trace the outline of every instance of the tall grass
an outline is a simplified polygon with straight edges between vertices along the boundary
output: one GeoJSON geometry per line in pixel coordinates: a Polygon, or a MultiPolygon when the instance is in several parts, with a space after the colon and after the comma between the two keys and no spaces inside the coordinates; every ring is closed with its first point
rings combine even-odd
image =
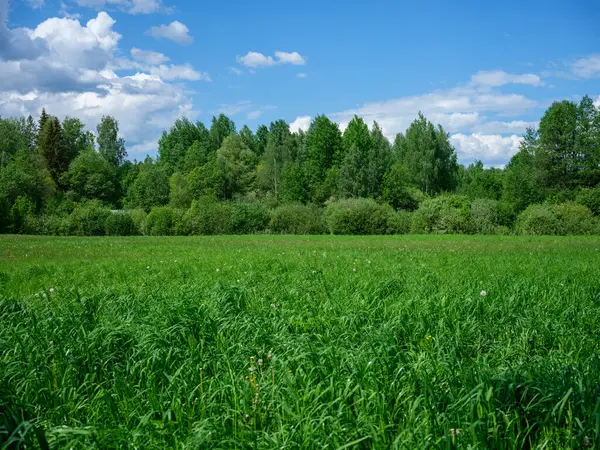
{"type": "Polygon", "coordinates": [[[600,441],[600,238],[442,237],[337,237],[85,238],[10,237],[0,236],[0,445],[81,448],[598,448],[600,441]]]}

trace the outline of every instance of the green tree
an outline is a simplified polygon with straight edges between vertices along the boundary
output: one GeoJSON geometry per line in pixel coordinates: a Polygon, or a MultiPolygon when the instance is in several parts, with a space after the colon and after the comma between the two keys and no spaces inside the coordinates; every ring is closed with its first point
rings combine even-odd
{"type": "Polygon", "coordinates": [[[396,209],[414,210],[418,207],[418,203],[411,188],[411,176],[408,169],[402,163],[396,162],[390,168],[384,175],[382,183],[382,195],[383,199],[396,209]]]}
{"type": "Polygon", "coordinates": [[[448,135],[441,126],[436,127],[423,116],[420,112],[418,118],[413,121],[407,130],[405,135],[396,136],[395,146],[399,159],[409,170],[412,176],[414,185],[424,192],[430,195],[446,191],[451,191],[456,188],[458,181],[458,165],[455,151],[450,143],[448,135]]]}
{"type": "Polygon", "coordinates": [[[345,155],[339,170],[339,178],[338,185],[340,197],[344,198],[355,197],[365,197],[367,192],[366,189],[366,172],[364,169],[364,159],[362,154],[357,145],[353,144],[349,150],[345,155]]]}
{"type": "Polygon", "coordinates": [[[257,146],[256,137],[251,130],[247,125],[243,125],[245,126],[240,130],[240,136],[245,145],[254,153],[256,154],[256,144],[257,146]]]}
{"type": "Polygon", "coordinates": [[[230,199],[237,195],[246,193],[250,190],[255,180],[256,155],[246,146],[243,140],[239,135],[232,132],[224,141],[216,156],[217,165],[222,175],[223,184],[221,191],[221,198],[230,199]]]}
{"type": "Polygon", "coordinates": [[[186,209],[190,207],[192,200],[188,178],[186,175],[180,172],[174,172],[169,181],[170,189],[170,205],[175,208],[186,209]]]}
{"type": "Polygon", "coordinates": [[[477,160],[466,168],[463,168],[459,184],[457,191],[468,196],[472,199],[479,198],[486,198],[499,200],[502,194],[503,186],[503,176],[504,172],[500,169],[494,168],[485,168],[482,161],[477,160]]]}
{"type": "Polygon", "coordinates": [[[139,174],[131,186],[128,191],[126,204],[130,208],[140,207],[147,211],[156,206],[163,206],[167,204],[169,200],[169,178],[165,169],[159,165],[155,164],[144,163],[139,174]]]}
{"type": "Polygon", "coordinates": [[[190,193],[193,200],[197,200],[204,197],[216,198],[222,196],[222,188],[224,183],[222,171],[218,167],[216,155],[213,153],[206,164],[195,168],[187,175],[189,184],[190,193]]]}
{"type": "Polygon", "coordinates": [[[1,167],[7,164],[11,156],[20,150],[25,150],[29,149],[28,137],[23,128],[24,122],[23,120],[8,118],[10,119],[0,119],[0,167],[1,167]]]}
{"type": "Polygon", "coordinates": [[[368,196],[376,199],[381,197],[384,175],[390,167],[392,163],[392,155],[391,146],[388,140],[383,134],[383,132],[377,122],[375,122],[371,131],[371,136],[372,146],[367,156],[366,177],[366,191],[368,196]]]}
{"type": "Polygon", "coordinates": [[[115,167],[121,165],[124,161],[127,155],[125,148],[125,142],[123,138],[119,137],[119,128],[118,121],[114,118],[110,116],[103,116],[100,123],[97,127],[97,141],[99,149],[99,153],[110,163],[115,167]]]}
{"type": "Polygon", "coordinates": [[[210,143],[210,137],[209,132],[201,121],[194,125],[186,118],[179,118],[168,132],[164,131],[158,143],[158,161],[167,168],[169,172],[182,170],[186,165],[188,170],[193,169],[190,166],[196,163],[196,154],[192,154],[188,157],[188,153],[190,149],[196,142],[198,143],[193,150],[194,153],[200,148],[207,149],[210,143]]]}
{"type": "Polygon", "coordinates": [[[182,167],[183,172],[187,173],[197,167],[204,165],[208,161],[210,153],[210,145],[204,140],[195,140],[190,147],[186,150],[185,156],[182,167]]]}
{"type": "Polygon", "coordinates": [[[78,155],[86,149],[94,145],[94,137],[92,133],[88,131],[85,131],[85,126],[79,119],[66,117],[62,124],[62,132],[63,142],[66,148],[68,155],[69,163],[75,159],[78,155]]]}
{"type": "Polygon", "coordinates": [[[210,129],[211,150],[216,152],[221,146],[224,140],[232,133],[236,133],[236,128],[234,122],[222,113],[217,117],[213,117],[210,129]]]}
{"type": "Polygon", "coordinates": [[[577,135],[575,144],[576,148],[574,153],[581,158],[581,170],[579,176],[579,184],[588,187],[594,186],[600,182],[600,109],[595,107],[592,99],[587,95],[582,98],[577,109],[577,135]]]}
{"type": "Polygon", "coordinates": [[[271,123],[267,145],[263,158],[261,177],[262,184],[265,189],[273,194],[276,199],[278,199],[282,181],[283,171],[286,166],[294,161],[295,147],[294,139],[289,130],[289,126],[284,120],[280,120],[271,123]]]}
{"type": "Polygon", "coordinates": [[[39,142],[40,153],[44,156],[51,175],[57,186],[60,186],[60,179],[63,173],[68,170],[69,160],[69,149],[65,146],[62,134],[61,125],[57,117],[49,117],[44,123],[43,128],[40,133],[39,142]]]}
{"type": "Polygon", "coordinates": [[[116,200],[115,195],[117,192],[116,168],[91,147],[89,147],[83,151],[71,162],[67,176],[67,183],[71,190],[77,194],[81,199],[92,200],[100,200],[104,202],[111,203],[116,200]]]}
{"type": "Polygon", "coordinates": [[[264,125],[260,125],[257,129],[255,137],[256,144],[255,147],[255,152],[259,157],[263,155],[265,151],[267,145],[269,132],[268,128],[264,125]]]}

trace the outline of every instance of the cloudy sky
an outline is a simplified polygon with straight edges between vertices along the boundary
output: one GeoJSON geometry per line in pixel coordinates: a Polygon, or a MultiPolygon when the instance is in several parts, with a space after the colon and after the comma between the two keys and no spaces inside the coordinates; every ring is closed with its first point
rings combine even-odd
{"type": "Polygon", "coordinates": [[[556,99],[579,99],[587,93],[600,103],[600,3],[596,0],[492,2],[474,1],[312,1],[297,2],[264,1],[208,2],[193,0],[0,0],[0,116],[38,115],[43,106],[53,115],[80,117],[91,130],[106,113],[118,119],[131,159],[156,154],[157,139],[180,115],[207,123],[214,114],[225,113],[239,125],[248,124],[251,128],[283,117],[295,129],[306,128],[314,115],[326,113],[344,127],[354,114],[379,122],[388,138],[405,129],[420,111],[447,130],[463,164],[480,158],[488,165],[504,165],[516,151],[524,128],[536,125],[545,108],[556,99]]]}

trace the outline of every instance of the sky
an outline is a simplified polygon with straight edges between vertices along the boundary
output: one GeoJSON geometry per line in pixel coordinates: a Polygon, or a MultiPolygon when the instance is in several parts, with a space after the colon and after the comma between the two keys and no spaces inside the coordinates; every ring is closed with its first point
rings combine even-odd
{"type": "Polygon", "coordinates": [[[280,118],[288,121],[292,130],[307,129],[313,117],[325,113],[343,129],[356,113],[370,125],[376,120],[390,140],[407,128],[421,110],[430,121],[443,125],[463,165],[479,159],[489,166],[503,166],[517,150],[525,128],[536,127],[546,108],[554,101],[565,99],[577,101],[587,93],[600,107],[600,0],[464,1],[377,1],[305,0],[301,3],[276,1],[132,0],[0,0],[0,116],[39,115],[42,108],[62,119],[66,116],[79,117],[91,131],[105,114],[117,118],[131,160],[156,155],[158,137],[181,116],[209,124],[212,116],[225,112],[240,129],[245,123],[252,129],[280,118]]]}

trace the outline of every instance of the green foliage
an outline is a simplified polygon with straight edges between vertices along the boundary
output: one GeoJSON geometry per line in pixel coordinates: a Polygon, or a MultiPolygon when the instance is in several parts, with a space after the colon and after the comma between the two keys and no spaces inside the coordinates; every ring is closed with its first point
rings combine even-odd
{"type": "Polygon", "coordinates": [[[582,205],[590,209],[595,216],[600,216],[600,184],[594,188],[584,188],[577,194],[575,202],[582,205]]]}
{"type": "Polygon", "coordinates": [[[204,197],[197,200],[192,201],[191,207],[185,214],[183,218],[184,228],[188,234],[195,235],[206,235],[233,234],[231,214],[231,210],[228,204],[223,202],[217,202],[214,198],[204,197]]]}
{"type": "Polygon", "coordinates": [[[598,221],[587,207],[573,203],[568,202],[566,203],[558,204],[553,207],[555,211],[559,224],[559,235],[586,235],[598,232],[598,221]]]}
{"type": "Polygon", "coordinates": [[[156,206],[158,207],[153,207],[146,218],[145,225],[145,234],[153,236],[168,236],[182,234],[183,224],[182,225],[183,214],[182,210],[177,209],[166,206],[156,206]]]}
{"type": "Polygon", "coordinates": [[[213,117],[209,133],[210,139],[211,151],[217,151],[222,145],[224,140],[231,134],[236,132],[236,128],[234,122],[227,117],[223,114],[221,114],[217,117],[213,117]]]}
{"type": "Polygon", "coordinates": [[[82,199],[95,200],[100,200],[110,203],[116,200],[116,194],[117,184],[115,167],[97,152],[92,148],[87,148],[78,155],[71,163],[64,183],[82,199]]]}
{"type": "Polygon", "coordinates": [[[458,193],[466,195],[471,199],[482,198],[487,198],[497,200],[501,198],[503,186],[503,170],[495,168],[484,168],[482,161],[475,161],[460,173],[459,178],[459,185],[457,189],[458,193]]]}
{"type": "Polygon", "coordinates": [[[114,118],[110,116],[103,116],[100,123],[97,126],[97,141],[99,149],[99,153],[112,165],[116,167],[120,165],[124,162],[127,155],[125,148],[125,142],[123,138],[119,137],[119,128],[118,121],[114,118]]]}
{"type": "Polygon", "coordinates": [[[458,182],[458,168],[455,150],[449,142],[449,136],[441,126],[436,127],[419,112],[419,117],[413,121],[407,130],[405,136],[401,135],[397,136],[395,143],[395,149],[400,162],[408,168],[412,176],[413,184],[428,195],[436,194],[441,192],[454,190],[458,182]]]}
{"type": "Polygon", "coordinates": [[[395,163],[385,174],[382,183],[383,187],[382,192],[383,199],[396,209],[400,209],[412,211],[418,208],[419,204],[424,198],[424,194],[410,185],[410,174],[407,167],[400,163],[395,163]]]}
{"type": "Polygon", "coordinates": [[[105,222],[105,231],[107,236],[127,236],[139,234],[136,226],[130,214],[125,211],[118,211],[110,213],[105,222]]]}
{"type": "Polygon", "coordinates": [[[196,125],[192,124],[187,118],[178,118],[168,132],[164,131],[158,143],[158,162],[164,166],[169,173],[175,171],[184,169],[188,171],[199,165],[203,164],[207,154],[210,149],[210,137],[209,132],[204,125],[200,122],[196,125]]]}
{"type": "MultiPolygon", "coordinates": [[[[229,215],[231,222],[230,230],[235,234],[253,234],[262,232],[266,229],[270,219],[269,212],[261,203],[255,203],[233,202],[227,204],[230,210],[229,215]]],[[[216,233],[220,234],[224,233],[216,233]]]]}
{"type": "Polygon", "coordinates": [[[275,122],[271,123],[266,147],[263,156],[261,168],[259,175],[263,188],[273,193],[276,199],[279,199],[282,182],[283,173],[286,166],[294,161],[295,144],[294,139],[289,130],[289,126],[283,119],[275,122]]]}
{"type": "Polygon", "coordinates": [[[41,128],[38,143],[41,153],[46,160],[48,169],[56,185],[60,186],[60,179],[62,175],[68,168],[70,160],[70,151],[66,146],[63,139],[61,125],[57,117],[49,117],[45,122],[43,128],[41,128]]]}
{"type": "Polygon", "coordinates": [[[105,227],[105,223],[111,212],[98,201],[89,201],[89,202],[78,204],[69,217],[69,229],[67,234],[78,236],[101,236],[106,234],[105,227]]]}
{"type": "Polygon", "coordinates": [[[515,225],[515,233],[523,235],[555,235],[559,234],[560,224],[555,210],[553,206],[548,204],[532,204],[518,215],[515,225]]]}
{"type": "Polygon", "coordinates": [[[10,209],[9,218],[10,225],[8,229],[12,233],[18,233],[31,234],[33,230],[27,228],[28,220],[35,214],[35,206],[31,200],[23,196],[18,196],[10,209]]]}
{"type": "Polygon", "coordinates": [[[598,222],[589,209],[584,206],[572,203],[552,204],[532,204],[518,216],[515,226],[515,230],[518,234],[527,235],[581,235],[598,233],[598,222]]]}
{"type": "Polygon", "coordinates": [[[397,235],[407,234],[410,232],[412,219],[412,213],[407,211],[401,210],[397,211],[390,212],[387,225],[388,227],[388,234],[397,235]]]}
{"type": "Polygon", "coordinates": [[[166,205],[169,200],[169,194],[170,190],[169,183],[169,178],[165,169],[157,165],[149,165],[143,168],[128,191],[126,202],[127,206],[131,208],[141,208],[148,211],[153,207],[166,205]]]}
{"type": "Polygon", "coordinates": [[[169,183],[170,187],[169,202],[172,207],[182,209],[186,209],[190,207],[192,199],[188,177],[180,172],[175,172],[170,178],[169,183]]]}
{"type": "Polygon", "coordinates": [[[214,155],[205,165],[193,169],[188,175],[189,191],[192,199],[199,199],[204,196],[213,197],[221,196],[224,182],[223,178],[223,174],[218,165],[214,155]]]}
{"type": "Polygon", "coordinates": [[[71,162],[86,149],[93,148],[94,142],[94,137],[92,133],[88,131],[85,131],[85,126],[79,119],[66,117],[62,124],[62,135],[63,143],[68,154],[68,161],[71,162]]]}
{"type": "Polygon", "coordinates": [[[39,155],[26,150],[18,152],[10,158],[7,165],[0,172],[0,197],[2,197],[8,202],[9,208],[20,195],[32,200],[38,210],[45,203],[55,192],[55,184],[46,166],[45,160],[39,155]]]}
{"type": "Polygon", "coordinates": [[[143,235],[147,234],[146,229],[146,222],[147,214],[145,210],[138,208],[139,209],[128,210],[127,213],[131,218],[133,222],[134,226],[134,234],[143,235]]]}
{"type": "Polygon", "coordinates": [[[363,235],[386,234],[388,230],[388,219],[393,210],[387,205],[383,205],[377,204],[373,199],[358,198],[354,199],[347,199],[331,202],[327,206],[325,210],[325,216],[329,231],[333,234],[354,234],[363,235]]]}
{"type": "Polygon", "coordinates": [[[501,208],[498,201],[486,198],[479,198],[472,201],[470,211],[472,230],[474,233],[483,234],[495,234],[498,227],[504,223],[501,216],[501,208]]]}
{"type": "Polygon", "coordinates": [[[447,194],[426,200],[421,204],[418,210],[413,213],[411,225],[411,232],[418,234],[434,233],[447,234],[470,233],[472,230],[470,213],[471,207],[468,197],[459,195],[451,195],[447,194]]]}
{"type": "Polygon", "coordinates": [[[241,137],[236,134],[231,134],[224,139],[222,145],[217,152],[216,159],[216,163],[221,175],[222,185],[218,192],[219,198],[230,199],[246,193],[253,184],[255,179],[255,171],[256,159],[255,155],[244,143],[241,137]]]}
{"type": "Polygon", "coordinates": [[[312,206],[293,204],[289,204],[280,206],[272,210],[269,225],[269,229],[272,233],[279,234],[295,234],[302,235],[323,234],[327,233],[327,228],[322,209],[312,206]]]}

